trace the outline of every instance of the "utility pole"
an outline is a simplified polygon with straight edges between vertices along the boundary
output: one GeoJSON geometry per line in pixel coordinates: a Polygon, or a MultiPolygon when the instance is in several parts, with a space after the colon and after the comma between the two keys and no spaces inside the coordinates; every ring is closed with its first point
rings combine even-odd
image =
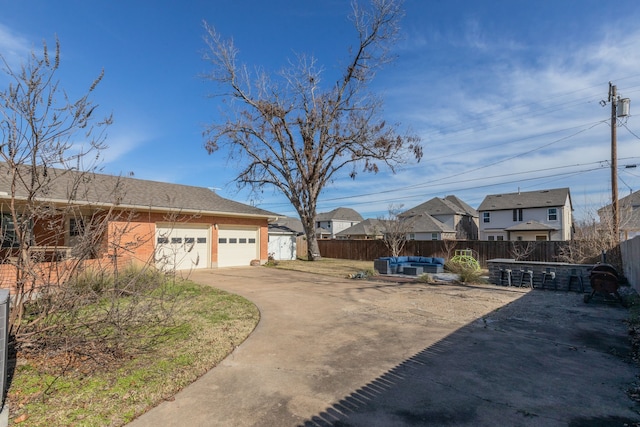
{"type": "Polygon", "coordinates": [[[617,116],[616,112],[617,106],[617,87],[610,82],[609,83],[609,101],[611,104],[611,178],[612,200],[612,212],[613,230],[615,242],[619,242],[620,237],[619,224],[619,207],[617,181],[617,116]]]}

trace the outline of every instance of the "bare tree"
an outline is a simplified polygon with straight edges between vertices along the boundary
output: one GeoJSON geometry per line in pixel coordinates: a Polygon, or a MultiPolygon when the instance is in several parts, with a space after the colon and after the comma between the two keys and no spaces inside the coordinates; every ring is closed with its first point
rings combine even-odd
{"type": "Polygon", "coordinates": [[[525,260],[535,251],[537,245],[535,241],[527,241],[526,243],[522,241],[511,241],[511,249],[510,251],[511,255],[516,261],[525,260]]]}
{"type": "Polygon", "coordinates": [[[611,211],[601,211],[599,221],[595,220],[595,215],[589,214],[586,219],[576,224],[574,238],[560,248],[558,257],[560,261],[572,263],[591,263],[600,262],[603,252],[607,253],[607,262],[612,264],[621,272],[622,268],[619,252],[619,241],[615,235],[611,211]]]}
{"type": "Polygon", "coordinates": [[[400,216],[403,205],[393,205],[392,203],[389,207],[387,216],[379,218],[381,229],[380,231],[383,236],[383,241],[390,252],[392,256],[396,257],[401,255],[407,240],[407,236],[410,232],[412,227],[412,218],[404,218],[400,216]]]}
{"type": "Polygon", "coordinates": [[[34,283],[42,276],[37,264],[41,260],[29,249],[34,245],[52,247],[62,244],[59,236],[64,236],[65,219],[74,214],[72,204],[55,206],[38,201],[48,196],[53,182],[60,179],[66,180],[70,200],[78,196],[78,184],[89,178],[99,151],[104,148],[104,126],[110,124],[111,116],[99,121],[94,120],[96,107],[88,97],[102,80],[102,73],[90,84],[86,94],[72,100],[55,79],[60,63],[59,43],[56,39],[56,49],[51,57],[45,43],[41,57],[32,53],[27,63],[16,70],[0,55],[4,73],[9,81],[8,86],[0,92],[0,130],[2,138],[0,149],[3,189],[7,194],[7,202],[2,204],[2,242],[4,261],[15,266],[16,276],[10,322],[13,334],[19,328],[24,312],[25,303],[33,299],[38,290],[34,283]],[[35,240],[33,231],[35,227],[45,227],[39,241],[35,240]],[[70,181],[65,171],[80,171],[86,171],[70,181]]]}
{"type": "Polygon", "coordinates": [[[205,78],[218,83],[222,89],[221,96],[228,100],[230,109],[222,122],[210,125],[205,132],[207,139],[205,145],[210,154],[224,146],[229,148],[229,157],[239,159],[244,166],[235,179],[239,186],[248,186],[256,191],[266,186],[274,187],[287,197],[300,216],[308,244],[308,259],[314,260],[320,257],[315,231],[316,205],[323,190],[344,168],[350,168],[349,177],[355,178],[359,170],[376,173],[382,164],[394,171],[394,166],[410,158],[421,159],[422,149],[417,136],[398,133],[398,125],[390,125],[380,118],[381,99],[366,90],[378,68],[392,59],[388,51],[397,38],[399,21],[403,13],[398,0],[372,0],[369,8],[362,8],[354,1],[352,18],[359,42],[350,52],[350,56],[338,81],[322,84],[322,72],[315,59],[300,55],[295,62],[275,76],[251,72],[237,61],[238,51],[232,41],[222,39],[215,29],[205,23],[208,51],[204,58],[212,64],[212,70],[205,78]]]}

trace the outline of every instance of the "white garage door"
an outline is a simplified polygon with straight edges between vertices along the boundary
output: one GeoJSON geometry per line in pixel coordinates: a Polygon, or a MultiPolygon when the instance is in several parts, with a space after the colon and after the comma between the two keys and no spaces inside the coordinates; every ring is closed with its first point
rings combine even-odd
{"type": "Polygon", "coordinates": [[[220,226],[218,232],[218,267],[245,266],[249,266],[251,261],[255,259],[259,259],[259,249],[258,228],[235,228],[220,226]]]}
{"type": "Polygon", "coordinates": [[[194,226],[157,225],[156,230],[156,264],[158,268],[165,270],[184,270],[202,268],[208,268],[211,252],[210,239],[210,227],[206,225],[194,226]]]}

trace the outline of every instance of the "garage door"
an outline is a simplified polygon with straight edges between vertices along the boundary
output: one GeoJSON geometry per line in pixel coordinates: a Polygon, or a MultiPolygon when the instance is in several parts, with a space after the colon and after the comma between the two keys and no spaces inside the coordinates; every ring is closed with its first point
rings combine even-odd
{"type": "Polygon", "coordinates": [[[211,251],[209,226],[205,225],[197,226],[182,226],[169,225],[163,226],[161,225],[156,227],[156,264],[159,269],[168,270],[174,269],[181,270],[208,268],[211,251]]]}
{"type": "Polygon", "coordinates": [[[236,228],[220,226],[218,232],[218,267],[243,266],[249,266],[251,261],[259,258],[258,232],[258,228],[236,228]]]}

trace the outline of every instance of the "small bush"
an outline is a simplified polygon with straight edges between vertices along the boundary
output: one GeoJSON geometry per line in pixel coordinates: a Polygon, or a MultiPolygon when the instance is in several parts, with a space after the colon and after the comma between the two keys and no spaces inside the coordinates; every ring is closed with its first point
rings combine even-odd
{"type": "Polygon", "coordinates": [[[99,296],[112,287],[113,281],[112,275],[107,274],[103,271],[86,270],[71,278],[67,283],[68,287],[70,291],[80,294],[94,294],[95,296],[99,296]]]}
{"type": "Polygon", "coordinates": [[[485,281],[482,277],[482,271],[474,268],[468,265],[463,264],[454,262],[446,262],[445,268],[450,272],[458,275],[461,282],[466,283],[482,283],[485,281]]]}

